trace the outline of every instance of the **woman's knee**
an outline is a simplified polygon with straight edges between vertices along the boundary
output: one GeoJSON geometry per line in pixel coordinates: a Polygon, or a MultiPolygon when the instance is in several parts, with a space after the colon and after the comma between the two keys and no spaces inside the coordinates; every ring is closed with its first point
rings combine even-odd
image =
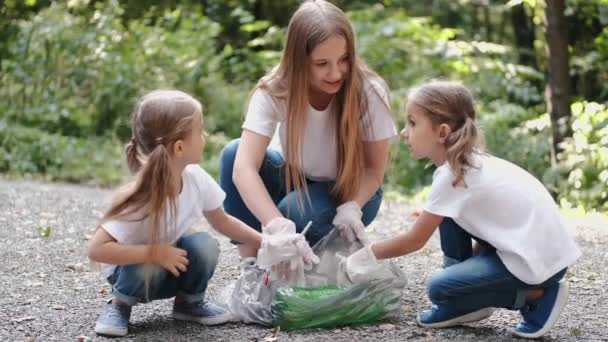
{"type": "Polygon", "coordinates": [[[383,191],[381,187],[368,201],[362,208],[362,216],[361,220],[364,225],[367,226],[375,219],[379,211],[382,202],[383,196],[383,191]]]}
{"type": "Polygon", "coordinates": [[[232,170],[238,149],[240,143],[240,139],[234,139],[227,144],[220,152],[220,170],[224,170],[228,168],[232,170]]]}

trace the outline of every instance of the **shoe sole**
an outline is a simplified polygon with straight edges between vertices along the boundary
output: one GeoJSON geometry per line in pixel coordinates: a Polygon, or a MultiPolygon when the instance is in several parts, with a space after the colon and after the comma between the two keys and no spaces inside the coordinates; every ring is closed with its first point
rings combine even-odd
{"type": "Polygon", "coordinates": [[[115,336],[119,337],[127,335],[128,331],[128,328],[119,328],[102,324],[96,323],[96,324],[94,328],[95,333],[102,335],[111,336],[115,336]]]}
{"type": "Polygon", "coordinates": [[[445,328],[459,325],[469,323],[480,321],[488,318],[493,315],[494,309],[492,308],[484,308],[465,315],[461,316],[445,321],[434,323],[422,323],[420,320],[420,316],[417,317],[417,321],[420,326],[430,328],[445,328]]]}
{"type": "Polygon", "coordinates": [[[533,339],[538,338],[546,334],[555,324],[564,308],[568,298],[569,294],[569,287],[563,282],[559,284],[560,288],[556,300],[554,308],[550,314],[550,315],[543,327],[538,331],[534,333],[526,333],[520,332],[514,329],[510,330],[513,334],[519,337],[533,339]]]}
{"type": "Polygon", "coordinates": [[[232,314],[228,313],[219,316],[203,318],[184,314],[180,313],[173,312],[172,316],[175,319],[183,321],[189,321],[199,323],[205,325],[217,325],[227,323],[233,320],[232,314]]]}

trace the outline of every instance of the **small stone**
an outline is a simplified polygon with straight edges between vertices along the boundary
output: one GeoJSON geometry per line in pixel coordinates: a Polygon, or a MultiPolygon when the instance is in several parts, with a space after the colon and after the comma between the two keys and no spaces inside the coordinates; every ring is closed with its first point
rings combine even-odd
{"type": "Polygon", "coordinates": [[[385,330],[391,330],[395,328],[395,325],[393,324],[388,323],[386,324],[381,324],[380,327],[379,325],[380,329],[385,330]]]}

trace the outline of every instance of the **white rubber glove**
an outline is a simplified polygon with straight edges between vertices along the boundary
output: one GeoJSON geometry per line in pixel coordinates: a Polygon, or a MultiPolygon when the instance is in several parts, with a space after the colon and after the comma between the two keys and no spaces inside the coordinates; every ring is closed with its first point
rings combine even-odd
{"type": "Polygon", "coordinates": [[[368,242],[364,232],[364,225],[362,221],[361,222],[362,214],[361,208],[356,201],[349,201],[337,207],[337,213],[332,222],[343,238],[350,242],[358,240],[365,244],[368,242]]]}
{"type": "Polygon", "coordinates": [[[271,269],[279,275],[279,278],[288,279],[293,275],[291,273],[301,270],[302,276],[304,268],[310,268],[314,264],[319,263],[319,258],[315,255],[302,234],[291,233],[285,234],[269,234],[263,233],[261,246],[258,252],[257,262],[258,266],[264,269],[271,269]]]}
{"type": "Polygon", "coordinates": [[[370,245],[362,248],[345,259],[340,266],[345,272],[349,279],[354,283],[362,283],[377,279],[385,279],[393,276],[390,270],[386,266],[383,261],[378,261],[372,250],[372,245],[370,245]]]}
{"type": "Polygon", "coordinates": [[[277,217],[270,220],[266,225],[262,227],[262,233],[271,235],[276,234],[296,234],[296,226],[294,222],[284,217],[277,217]]]}

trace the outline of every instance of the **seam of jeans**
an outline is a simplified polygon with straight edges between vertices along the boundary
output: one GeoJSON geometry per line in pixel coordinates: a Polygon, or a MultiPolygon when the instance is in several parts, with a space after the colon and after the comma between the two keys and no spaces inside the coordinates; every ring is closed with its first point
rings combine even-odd
{"type": "Polygon", "coordinates": [[[277,166],[272,160],[272,158],[266,157],[264,161],[273,167],[278,169],[283,167],[285,165],[285,161],[283,159],[277,166]]]}
{"type": "MultiPolygon", "coordinates": [[[[512,278],[512,276],[508,276],[497,279],[481,284],[475,284],[463,286],[462,287],[452,288],[447,289],[445,292],[448,296],[453,294],[453,292],[464,290],[479,288],[487,286],[501,282],[508,279],[512,278]]],[[[519,289],[515,289],[516,291],[519,289]]]]}

